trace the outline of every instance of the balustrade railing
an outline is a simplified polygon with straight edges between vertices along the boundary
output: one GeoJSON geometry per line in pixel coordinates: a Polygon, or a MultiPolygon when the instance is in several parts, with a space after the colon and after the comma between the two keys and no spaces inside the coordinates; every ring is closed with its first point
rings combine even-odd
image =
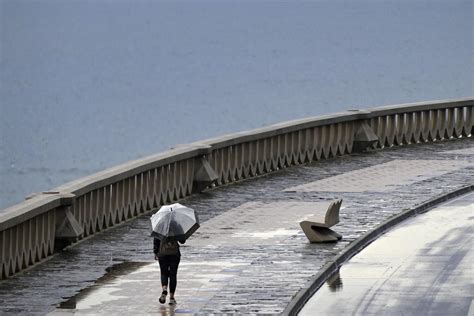
{"type": "Polygon", "coordinates": [[[50,191],[30,196],[23,202],[0,211],[0,257],[1,279],[6,278],[50,256],[53,252],[90,235],[129,219],[212,186],[218,186],[299,164],[364,150],[463,137],[471,137],[474,127],[474,99],[419,103],[380,107],[367,110],[356,110],[282,123],[250,131],[233,134],[177,147],[156,155],[133,161],[63,185],[50,191]]]}

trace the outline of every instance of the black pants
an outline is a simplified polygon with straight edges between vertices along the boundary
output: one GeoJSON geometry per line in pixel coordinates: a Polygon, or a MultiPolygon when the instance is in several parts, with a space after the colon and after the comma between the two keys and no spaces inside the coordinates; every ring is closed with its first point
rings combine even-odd
{"type": "Polygon", "coordinates": [[[161,274],[161,282],[162,286],[168,285],[168,278],[169,280],[169,288],[171,293],[175,293],[176,288],[177,284],[177,272],[180,260],[180,255],[168,255],[159,258],[159,262],[161,274]]]}

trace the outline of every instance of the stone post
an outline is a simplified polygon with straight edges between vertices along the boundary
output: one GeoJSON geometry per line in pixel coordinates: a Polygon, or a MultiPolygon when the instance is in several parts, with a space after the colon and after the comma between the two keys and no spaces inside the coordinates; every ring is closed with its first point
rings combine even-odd
{"type": "Polygon", "coordinates": [[[209,186],[218,179],[218,175],[211,166],[207,159],[206,155],[196,158],[195,163],[195,169],[193,185],[193,193],[202,192],[205,188],[209,186]]]}
{"type": "Polygon", "coordinates": [[[356,130],[353,143],[353,152],[362,152],[376,144],[379,140],[379,139],[372,129],[367,123],[366,121],[362,120],[356,123],[356,130]]]}

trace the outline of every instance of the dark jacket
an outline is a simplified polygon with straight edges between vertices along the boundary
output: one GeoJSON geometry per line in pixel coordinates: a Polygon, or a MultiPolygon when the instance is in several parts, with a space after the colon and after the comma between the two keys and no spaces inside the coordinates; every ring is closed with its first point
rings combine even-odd
{"type": "MultiPolygon", "coordinates": [[[[154,239],[153,246],[153,251],[155,255],[159,255],[159,252],[161,243],[160,239],[156,238],[152,238],[154,239]]],[[[179,249],[179,243],[180,243],[183,244],[185,243],[185,240],[179,240],[179,242],[178,244],[177,242],[178,250],[178,254],[176,255],[180,256],[181,254],[179,249]]]]}

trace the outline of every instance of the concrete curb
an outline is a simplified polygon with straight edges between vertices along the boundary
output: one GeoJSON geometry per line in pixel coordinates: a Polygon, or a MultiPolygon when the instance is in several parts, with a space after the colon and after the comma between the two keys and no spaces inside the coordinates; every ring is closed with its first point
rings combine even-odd
{"type": "Polygon", "coordinates": [[[474,184],[472,184],[428,201],[411,209],[405,211],[385,221],[369,232],[358,238],[348,246],[338,255],[333,259],[324,265],[318,273],[312,277],[308,283],[294,296],[281,315],[297,315],[304,305],[313,295],[326,281],[330,276],[334,273],[347,261],[391,228],[410,217],[427,212],[438,204],[473,191],[474,191],[474,184]]]}

